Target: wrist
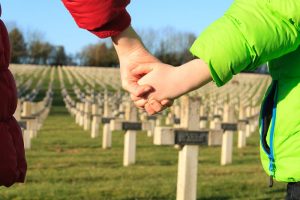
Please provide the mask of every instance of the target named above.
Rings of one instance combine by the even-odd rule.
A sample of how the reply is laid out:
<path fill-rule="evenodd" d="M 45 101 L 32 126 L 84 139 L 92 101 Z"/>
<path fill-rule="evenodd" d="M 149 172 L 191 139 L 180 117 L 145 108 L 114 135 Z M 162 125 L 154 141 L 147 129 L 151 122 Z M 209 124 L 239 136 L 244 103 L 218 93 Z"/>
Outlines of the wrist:
<path fill-rule="evenodd" d="M 180 76 L 182 81 L 181 82 L 182 87 L 181 90 L 185 93 L 192 91 L 199 88 L 203 86 L 212 80 L 209 69 L 208 65 L 200 59 L 195 59 L 178 67 L 177 68 L 177 72 Z"/>
<path fill-rule="evenodd" d="M 119 34 L 115 36 L 112 37 L 113 44 L 120 60 L 135 52 L 145 48 L 140 38 L 131 26 L 129 26 L 129 27 Z"/>

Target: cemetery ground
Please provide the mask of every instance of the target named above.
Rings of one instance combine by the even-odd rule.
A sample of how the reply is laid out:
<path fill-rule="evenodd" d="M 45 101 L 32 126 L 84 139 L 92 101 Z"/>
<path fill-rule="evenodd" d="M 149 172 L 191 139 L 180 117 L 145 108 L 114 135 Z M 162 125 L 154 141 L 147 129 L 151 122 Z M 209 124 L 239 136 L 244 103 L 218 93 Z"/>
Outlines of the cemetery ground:
<path fill-rule="evenodd" d="M 10 188 L 0 188 L 0 200 L 37 200 L 41 199 L 58 200 L 110 200 L 172 200 L 176 198 L 178 150 L 172 147 L 153 146 L 153 138 L 147 137 L 146 132 L 139 132 L 137 138 L 137 159 L 136 164 L 128 167 L 123 167 L 122 161 L 123 157 L 123 148 L 124 132 L 113 131 L 112 149 L 106 150 L 101 149 L 101 138 L 102 127 L 100 127 L 100 138 L 90 139 L 90 131 L 83 131 L 74 121 L 65 108 L 60 89 L 57 70 L 56 69 L 54 81 L 54 99 L 50 114 L 44 123 L 37 137 L 32 140 L 32 148 L 26 151 L 28 166 L 26 184 L 17 184 Z M 286 184 L 275 182 L 273 188 L 268 187 L 269 178 L 262 169 L 259 157 L 259 136 L 257 130 L 247 141 L 247 147 L 237 150 L 237 138 L 234 134 L 233 164 L 225 166 L 220 166 L 221 147 L 214 147 L 200 146 L 198 164 L 197 199 L 209 200 L 244 199 L 284 199 Z"/>

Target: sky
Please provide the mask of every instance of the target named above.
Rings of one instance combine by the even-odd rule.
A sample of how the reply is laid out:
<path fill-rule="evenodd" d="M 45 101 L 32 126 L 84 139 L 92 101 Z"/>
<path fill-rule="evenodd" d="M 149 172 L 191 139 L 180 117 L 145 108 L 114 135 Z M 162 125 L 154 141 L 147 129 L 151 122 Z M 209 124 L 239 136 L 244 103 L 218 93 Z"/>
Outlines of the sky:
<path fill-rule="evenodd" d="M 38 32 L 42 34 L 44 40 L 56 45 L 64 45 L 68 53 L 74 54 L 81 51 L 82 48 L 90 44 L 96 43 L 102 40 L 87 31 L 78 28 L 74 21 L 60 0 L 1 0 L 2 11 L 2 15 L 1 19 L 10 27 L 16 26 L 22 30 L 26 37 L 33 32 Z M 142 30 L 152 29 L 159 31 L 167 27 L 171 27 L 178 31 L 191 32 L 198 35 L 211 23 L 223 15 L 233 1 L 234 0 L 211 0 L 207 1 L 199 0 L 132 0 L 127 9 L 132 17 L 132 25 L 135 29 Z"/>

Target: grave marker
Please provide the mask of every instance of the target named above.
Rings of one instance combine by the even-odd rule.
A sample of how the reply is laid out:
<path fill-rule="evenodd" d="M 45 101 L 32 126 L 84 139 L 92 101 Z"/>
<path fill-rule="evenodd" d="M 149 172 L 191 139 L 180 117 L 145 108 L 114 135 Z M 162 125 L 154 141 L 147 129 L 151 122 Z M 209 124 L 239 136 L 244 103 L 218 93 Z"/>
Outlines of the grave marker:
<path fill-rule="evenodd" d="M 234 110 L 227 102 L 224 106 L 223 117 L 223 122 L 221 126 L 224 131 L 222 142 L 221 159 L 221 165 L 226 165 L 232 163 L 232 159 L 233 137 L 233 131 L 234 133 L 237 129 L 237 125 L 233 123 L 234 119 Z"/>

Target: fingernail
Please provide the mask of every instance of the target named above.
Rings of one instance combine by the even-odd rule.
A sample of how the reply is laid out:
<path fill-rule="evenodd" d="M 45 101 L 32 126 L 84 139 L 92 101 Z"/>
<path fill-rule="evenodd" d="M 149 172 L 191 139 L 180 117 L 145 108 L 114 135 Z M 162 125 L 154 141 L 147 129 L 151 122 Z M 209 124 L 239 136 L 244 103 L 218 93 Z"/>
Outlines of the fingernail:
<path fill-rule="evenodd" d="M 153 101 L 152 99 L 150 102 L 151 105 L 154 105 L 155 103 L 154 99 Z"/>

